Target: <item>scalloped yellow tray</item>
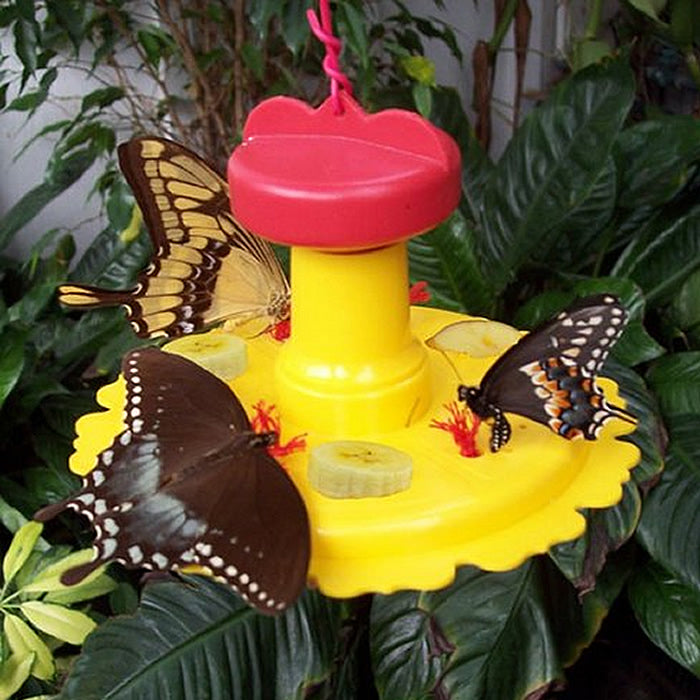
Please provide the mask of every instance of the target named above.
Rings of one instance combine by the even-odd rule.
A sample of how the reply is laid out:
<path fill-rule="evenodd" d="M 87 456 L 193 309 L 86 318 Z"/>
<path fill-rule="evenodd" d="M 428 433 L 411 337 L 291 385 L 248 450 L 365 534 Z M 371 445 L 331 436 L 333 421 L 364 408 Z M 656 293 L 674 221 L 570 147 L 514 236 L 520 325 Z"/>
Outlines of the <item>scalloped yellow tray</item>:
<path fill-rule="evenodd" d="M 471 564 L 489 570 L 505 570 L 518 566 L 524 559 L 582 534 L 586 526 L 579 509 L 612 506 L 621 499 L 623 485 L 640 456 L 636 446 L 616 439 L 634 429 L 620 420 L 608 421 L 597 441 L 564 440 L 545 427 L 515 415 L 509 416 L 513 430 L 511 441 L 495 455 L 488 451 L 489 428 L 483 423 L 477 440 L 482 457 L 463 458 L 449 433 L 429 426 L 433 419 L 447 420 L 446 404 L 454 400 L 459 381 L 476 385 L 495 358 L 476 359 L 451 353 L 459 378 L 441 352 L 427 349 L 431 390 L 430 407 L 408 428 L 353 437 L 389 444 L 413 455 L 412 485 L 405 491 L 387 497 L 337 500 L 325 497 L 312 488 L 307 477 L 308 449 L 319 443 L 345 437 L 341 434 L 321 434 L 311 425 L 294 425 L 282 415 L 282 442 L 305 432 L 307 449 L 281 459 L 305 499 L 312 528 L 312 554 L 308 581 L 329 596 L 348 597 L 370 592 L 388 593 L 402 589 L 437 589 L 452 582 L 457 565 Z M 111 411 L 81 417 L 71 468 L 81 475 L 93 467 L 96 452 L 107 447 L 121 427 L 124 386 L 119 381 L 100 390 L 97 400 Z M 261 399 L 275 405 L 274 364 L 282 344 L 265 335 L 248 340 L 248 370 L 230 384 L 248 410 Z M 435 309 L 411 307 L 411 331 L 422 343 L 447 324 L 469 317 Z M 624 406 L 613 381 L 599 380 L 609 401 Z"/>

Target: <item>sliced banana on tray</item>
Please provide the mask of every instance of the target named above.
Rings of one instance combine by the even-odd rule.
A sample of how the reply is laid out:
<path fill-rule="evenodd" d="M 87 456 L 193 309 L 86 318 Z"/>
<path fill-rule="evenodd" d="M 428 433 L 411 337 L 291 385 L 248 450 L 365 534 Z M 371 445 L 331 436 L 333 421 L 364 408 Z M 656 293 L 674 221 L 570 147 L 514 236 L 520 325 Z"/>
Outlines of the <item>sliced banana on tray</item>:
<path fill-rule="evenodd" d="M 206 333 L 183 336 L 166 344 L 162 350 L 183 356 L 201 366 L 222 380 L 227 382 L 246 371 L 247 365 L 246 341 L 235 335 L 217 329 Z"/>
<path fill-rule="evenodd" d="M 482 358 L 500 355 L 505 350 L 518 341 L 521 335 L 519 331 L 509 325 L 495 321 L 475 319 L 453 323 L 446 326 L 425 341 L 429 347 L 439 350 L 465 353 L 476 358 Z"/>
<path fill-rule="evenodd" d="M 325 496 L 336 498 L 354 498 L 386 496 L 406 489 L 410 486 L 412 471 L 412 459 L 409 454 L 387 445 L 364 441 L 343 440 L 324 443 L 313 448 L 310 453 L 308 469 L 309 480 L 314 488 Z"/>

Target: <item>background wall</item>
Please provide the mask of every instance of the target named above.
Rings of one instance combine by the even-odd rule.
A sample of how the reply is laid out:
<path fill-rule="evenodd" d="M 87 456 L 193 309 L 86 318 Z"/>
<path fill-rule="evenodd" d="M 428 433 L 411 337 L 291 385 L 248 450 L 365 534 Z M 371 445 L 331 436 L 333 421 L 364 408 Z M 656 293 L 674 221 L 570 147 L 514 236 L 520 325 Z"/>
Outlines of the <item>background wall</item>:
<path fill-rule="evenodd" d="M 25 192 L 41 181 L 51 150 L 51 134 L 38 139 L 25 148 L 26 143 L 47 124 L 75 113 L 82 95 L 101 86 L 100 80 L 77 71 L 71 74 L 61 73 L 51 90 L 57 96 L 49 103 L 45 103 L 35 116 L 27 121 L 25 113 L 7 112 L 0 117 L 0 165 L 3 175 L 0 191 L 0 215 L 4 214 Z M 428 55 L 437 63 L 437 82 L 456 86 L 469 113 L 473 86 L 471 66 L 471 55 L 477 40 L 489 37 L 493 31 L 493 1 L 445 0 L 445 10 L 440 12 L 429 0 L 408 0 L 407 4 L 416 14 L 433 15 L 449 23 L 454 29 L 464 55 L 461 66 L 438 41 L 427 44 Z M 522 113 L 534 103 L 541 90 L 549 84 L 556 73 L 556 57 L 562 54 L 567 38 L 580 22 L 585 10 L 586 0 L 529 0 L 532 12 L 531 49 L 528 55 Z M 95 182 L 88 174 L 72 186 L 67 194 L 52 202 L 15 238 L 8 251 L 13 255 L 23 255 L 41 235 L 50 229 L 71 226 L 80 249 L 103 227 L 99 214 L 99 198 L 89 196 Z M 510 137 L 512 125 L 512 107 L 515 90 L 515 60 L 512 32 L 506 37 L 496 73 L 493 106 L 492 156 L 498 157 Z"/>

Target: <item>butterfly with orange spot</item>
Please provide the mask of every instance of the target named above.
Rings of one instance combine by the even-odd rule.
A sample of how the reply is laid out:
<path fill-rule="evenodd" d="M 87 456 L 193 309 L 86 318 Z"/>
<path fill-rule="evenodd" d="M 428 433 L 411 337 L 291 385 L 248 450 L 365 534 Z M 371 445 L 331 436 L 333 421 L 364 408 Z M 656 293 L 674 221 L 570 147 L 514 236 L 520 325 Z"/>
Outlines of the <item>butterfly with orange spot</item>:
<path fill-rule="evenodd" d="M 231 214 L 227 181 L 196 154 L 176 142 L 156 137 L 135 138 L 120 145 L 118 151 L 120 167 L 137 200 L 153 243 L 154 253 L 149 267 L 138 275 L 136 286 L 132 290 L 117 291 L 76 284 L 61 285 L 58 290 L 60 301 L 68 306 L 86 308 L 123 305 L 136 334 L 145 338 L 161 336 L 173 337 L 191 333 L 224 321 L 239 323 L 261 318 L 269 328 L 289 318 L 290 294 L 288 282 L 269 244 L 242 227 Z"/>

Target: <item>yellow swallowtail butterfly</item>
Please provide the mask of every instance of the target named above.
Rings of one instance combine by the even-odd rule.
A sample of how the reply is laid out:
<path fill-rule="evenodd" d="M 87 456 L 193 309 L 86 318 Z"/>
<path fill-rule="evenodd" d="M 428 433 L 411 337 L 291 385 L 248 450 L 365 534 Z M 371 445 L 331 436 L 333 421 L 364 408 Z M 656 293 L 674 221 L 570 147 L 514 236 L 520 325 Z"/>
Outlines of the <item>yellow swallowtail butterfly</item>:
<path fill-rule="evenodd" d="M 89 308 L 122 304 L 135 331 L 141 337 L 180 336 L 226 320 L 237 323 L 265 317 L 271 325 L 289 318 L 289 285 L 276 257 L 268 243 L 240 226 L 230 212 L 227 181 L 196 154 L 176 142 L 156 137 L 135 138 L 118 147 L 119 163 L 142 211 L 154 248 L 152 262 L 138 277 L 136 287 L 130 290 L 116 291 L 75 284 L 59 286 L 59 300 L 69 306 Z"/>

